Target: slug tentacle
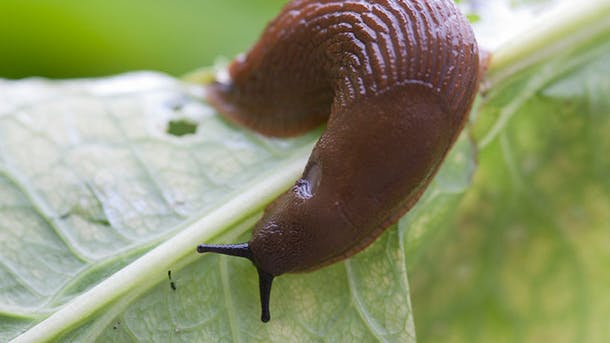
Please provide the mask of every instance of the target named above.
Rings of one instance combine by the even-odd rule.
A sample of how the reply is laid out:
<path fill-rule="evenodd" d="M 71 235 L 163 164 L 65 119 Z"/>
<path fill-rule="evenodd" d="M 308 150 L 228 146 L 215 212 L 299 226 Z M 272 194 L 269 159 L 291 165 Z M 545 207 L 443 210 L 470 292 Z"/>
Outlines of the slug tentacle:
<path fill-rule="evenodd" d="M 238 244 L 223 244 L 215 245 L 201 244 L 196 248 L 198 253 L 212 252 L 232 256 L 243 257 L 248 259 L 255 263 L 253 256 L 248 243 L 242 243 Z M 260 268 L 257 268 L 259 279 L 259 285 L 261 305 L 261 320 L 267 323 L 270 319 L 270 312 L 269 307 L 271 287 L 274 276 L 266 272 Z"/>
<path fill-rule="evenodd" d="M 261 321 L 266 322 L 270 321 L 270 311 L 269 307 L 270 299 L 270 294 L 273 280 L 274 276 L 266 272 L 259 268 L 257 268 L 259 279 L 259 288 L 261 307 Z"/>
<path fill-rule="evenodd" d="M 218 245 L 214 245 L 200 244 L 197 248 L 198 253 L 210 252 L 218 253 L 232 256 L 243 257 L 252 260 L 252 253 L 249 247 L 249 243 L 242 243 L 238 244 Z"/>
<path fill-rule="evenodd" d="M 477 43 L 467 20 L 458 10 L 452 0 L 292 0 L 267 27 L 260 39 L 246 55 L 233 61 L 229 67 L 229 80 L 225 83 L 215 82 L 207 87 L 207 98 L 226 118 L 267 135 L 288 136 L 305 132 L 328 120 L 327 128 L 313 150 L 302 177 L 293 187 L 267 207 L 248 244 L 249 257 L 258 268 L 261 282 L 261 302 L 267 306 L 272 277 L 288 272 L 309 271 L 351 256 L 367 246 L 415 204 L 429 183 L 465 124 L 478 87 L 481 71 Z"/>

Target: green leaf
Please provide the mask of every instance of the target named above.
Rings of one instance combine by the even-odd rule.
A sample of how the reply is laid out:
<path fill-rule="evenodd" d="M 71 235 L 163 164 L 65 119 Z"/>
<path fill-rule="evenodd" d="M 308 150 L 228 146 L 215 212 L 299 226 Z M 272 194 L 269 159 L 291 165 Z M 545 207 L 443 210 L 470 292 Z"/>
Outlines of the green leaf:
<path fill-rule="evenodd" d="M 610 68 L 610 1 L 586 3 L 588 15 L 584 17 L 560 15 L 567 26 L 585 23 L 583 32 L 545 29 L 518 49 L 499 53 L 498 64 L 504 64 L 503 56 L 524 54 L 530 58 L 511 58 L 511 66 L 492 65 L 489 81 L 492 85 L 480 105 L 474 132 L 481 149 L 480 164 L 474 183 L 462 205 L 454 229 L 441 231 L 410 270 L 413 303 L 418 336 L 424 341 L 455 342 L 610 342 L 608 326 L 610 295 L 610 249 L 610 176 L 610 139 Z M 543 41 L 543 46 L 528 46 Z M 573 14 L 583 8 L 572 8 Z"/>
<path fill-rule="evenodd" d="M 39 338 L 51 339 L 62 332 L 92 320 L 89 316 L 108 315 L 110 306 L 128 306 L 124 298 L 140 294 L 166 277 L 167 270 L 176 266 L 180 259 L 196 259 L 194 248 L 197 242 L 211 240 L 222 230 L 251 216 L 289 184 L 303 164 L 317 133 L 289 140 L 272 140 L 246 133 L 229 126 L 199 100 L 200 89 L 159 74 L 140 73 L 93 81 L 48 82 L 44 80 L 4 81 L 1 85 L 0 138 L 0 185 L 2 189 L 2 249 L 0 253 L 2 280 L 1 307 L 4 341 L 55 312 L 39 326 Z M 166 133 L 169 121 L 181 118 L 197 123 L 197 134 L 179 137 Z M 56 312 L 70 300 L 70 305 Z M 144 259 L 134 260 L 147 252 Z"/>
<path fill-rule="evenodd" d="M 137 73 L 107 79 L 58 82 L 41 80 L 5 81 L 0 84 L 3 108 L 0 116 L 2 197 L 2 279 L 1 306 L 2 341 L 26 330 L 20 340 L 85 340 L 130 339 L 143 341 L 192 340 L 196 338 L 243 340 L 282 340 L 281 331 L 285 338 L 351 340 L 413 341 L 414 335 L 402 242 L 403 231 L 392 230 L 358 257 L 314 273 L 281 277 L 275 284 L 272 305 L 274 320 L 264 327 L 259 320 L 255 270 L 242 261 L 214 256 L 199 257 L 195 251 L 197 243 L 218 239 L 222 232 L 230 233 L 221 240 L 234 242 L 239 234 L 249 229 L 262 207 L 297 177 L 319 132 L 288 140 L 269 139 L 230 126 L 201 101 L 199 86 L 190 86 L 159 74 Z M 456 194 L 453 180 L 468 180 L 473 168 L 455 168 L 449 162 L 421 207 L 441 201 L 445 192 Z M 473 146 L 464 138 L 450 160 L 460 164 L 473 160 Z M 172 134 L 171 123 L 177 121 L 196 123 L 196 133 L 187 135 Z M 414 223 L 427 215 L 423 210 L 410 218 Z"/>
<path fill-rule="evenodd" d="M 2 340 L 6 340 L 29 328 L 21 339 L 42 339 L 88 340 L 131 339 L 143 341 L 192 340 L 197 339 L 264 340 L 312 339 L 406 341 L 414 340 L 402 239 L 405 230 L 392 230 L 363 253 L 349 261 L 309 274 L 283 276 L 276 281 L 272 301 L 273 321 L 263 327 L 258 318 L 259 309 L 255 270 L 243 261 L 211 255 L 199 258 L 195 251 L 196 243 L 214 240 L 222 231 L 231 233 L 222 240 L 235 241 L 238 234 L 249 229 L 261 208 L 297 177 L 319 132 L 289 140 L 272 140 L 229 126 L 198 98 L 200 90 L 159 74 L 140 73 L 93 81 L 50 82 L 42 80 L 6 81 L 1 84 L 4 106 L 0 120 L 2 164 L 2 266 Z M 464 136 L 419 207 L 433 207 L 463 191 L 473 171 L 474 147 Z M 169 125 L 177 119 L 197 123 L 197 133 L 183 136 L 168 133 Z M 414 224 L 430 220 L 428 211 L 414 211 L 409 220 Z M 52 314 L 34 328 L 30 326 Z"/>
<path fill-rule="evenodd" d="M 517 109 L 500 134 L 480 154 L 481 163 L 474 185 L 462 207 L 455 230 L 446 230 L 424 251 L 423 256 L 411 270 L 412 292 L 418 336 L 424 341 L 463 342 L 536 342 L 546 338 L 557 342 L 606 342 L 610 340 L 608 329 L 610 290 L 610 226 L 610 154 L 610 97 L 609 68 L 610 52 L 609 48 L 606 54 L 584 67 L 553 81 Z"/>

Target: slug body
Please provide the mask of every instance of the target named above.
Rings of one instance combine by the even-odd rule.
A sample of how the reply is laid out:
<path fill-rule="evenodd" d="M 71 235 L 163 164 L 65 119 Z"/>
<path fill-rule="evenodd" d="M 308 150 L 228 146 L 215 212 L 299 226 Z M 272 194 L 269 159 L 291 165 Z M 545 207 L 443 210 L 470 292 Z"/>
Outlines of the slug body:
<path fill-rule="evenodd" d="M 479 84 L 479 51 L 470 25 L 451 0 L 294 0 L 269 24 L 258 43 L 243 57 L 236 59 L 229 67 L 229 82 L 215 82 L 208 87 L 208 100 L 222 113 L 231 120 L 267 135 L 286 136 L 302 133 L 328 121 L 326 129 L 313 151 L 303 174 L 293 187 L 268 206 L 262 218 L 256 225 L 250 242 L 237 245 L 199 245 L 198 252 L 210 251 L 250 258 L 259 271 L 264 322 L 269 319 L 268 302 L 272 278 L 283 273 L 309 271 L 349 257 L 366 247 L 414 205 L 428 185 L 466 122 Z"/>

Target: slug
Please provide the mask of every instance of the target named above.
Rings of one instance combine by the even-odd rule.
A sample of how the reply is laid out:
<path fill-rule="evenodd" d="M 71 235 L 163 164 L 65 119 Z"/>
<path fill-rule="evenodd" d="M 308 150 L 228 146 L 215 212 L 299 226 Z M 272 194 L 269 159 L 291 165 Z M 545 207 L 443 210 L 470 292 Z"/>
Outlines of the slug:
<path fill-rule="evenodd" d="M 480 77 L 478 47 L 470 25 L 451 0 L 292 0 L 265 29 L 260 39 L 247 54 L 234 60 L 228 68 L 229 80 L 213 82 L 207 86 L 207 100 L 229 120 L 270 136 L 286 136 L 297 135 L 327 122 L 327 127 L 314 148 L 301 178 L 286 192 L 269 205 L 255 227 L 250 242 L 230 245 L 198 245 L 198 253 L 211 252 L 249 258 L 258 270 L 263 323 L 270 319 L 269 300 L 272 280 L 280 274 L 311 271 L 350 257 L 366 247 L 413 206 L 425 190 L 464 126 L 477 91 Z"/>

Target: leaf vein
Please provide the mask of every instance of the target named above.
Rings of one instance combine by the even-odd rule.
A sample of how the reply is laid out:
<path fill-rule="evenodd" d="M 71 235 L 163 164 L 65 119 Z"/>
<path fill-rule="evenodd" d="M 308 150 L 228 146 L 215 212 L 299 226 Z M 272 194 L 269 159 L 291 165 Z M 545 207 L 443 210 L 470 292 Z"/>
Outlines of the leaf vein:
<path fill-rule="evenodd" d="M 356 281 L 352 271 L 351 260 L 347 260 L 344 264 L 345 268 L 346 268 L 347 276 L 350 292 L 354 301 L 355 306 L 361 318 L 374 336 L 381 342 L 388 342 L 384 336 L 385 332 L 379 325 L 368 311 L 366 308 L 365 302 L 361 299 L 360 295 L 357 289 Z"/>

